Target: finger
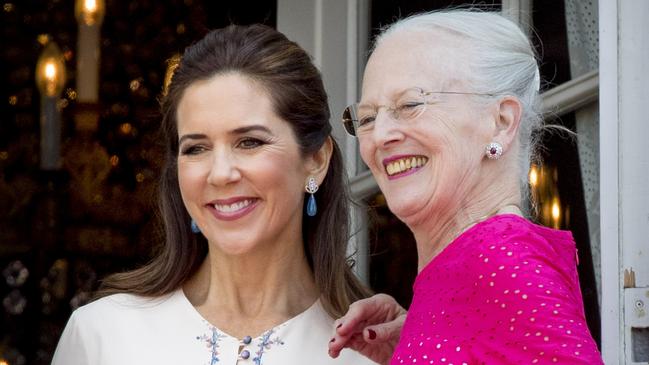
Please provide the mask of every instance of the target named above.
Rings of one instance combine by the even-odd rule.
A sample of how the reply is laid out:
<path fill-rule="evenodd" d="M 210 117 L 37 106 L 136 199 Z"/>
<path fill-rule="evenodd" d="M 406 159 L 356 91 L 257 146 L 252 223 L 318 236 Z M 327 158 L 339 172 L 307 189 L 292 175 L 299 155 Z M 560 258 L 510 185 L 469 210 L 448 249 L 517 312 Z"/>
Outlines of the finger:
<path fill-rule="evenodd" d="M 406 315 L 401 315 L 394 320 L 389 322 L 366 327 L 363 331 L 363 336 L 364 340 L 368 343 L 379 343 L 391 341 L 398 339 L 405 320 Z"/>
<path fill-rule="evenodd" d="M 342 336 L 336 335 L 330 339 L 328 346 L 328 350 L 330 357 L 336 358 L 339 354 L 344 348 L 350 348 L 354 349 L 354 343 L 359 341 L 364 341 L 361 332 L 354 334 L 350 336 Z"/>
<path fill-rule="evenodd" d="M 351 304 L 346 314 L 335 322 L 336 332 L 338 335 L 345 336 L 355 332 L 361 332 L 365 324 L 371 315 L 373 315 L 379 308 L 376 298 L 374 297 L 363 299 Z"/>
<path fill-rule="evenodd" d="M 333 335 L 328 344 L 328 347 L 332 350 L 337 351 L 341 350 L 346 347 L 349 347 L 349 343 L 355 339 L 359 339 L 363 341 L 362 327 L 360 330 L 347 335 L 343 336 L 337 333 Z"/>

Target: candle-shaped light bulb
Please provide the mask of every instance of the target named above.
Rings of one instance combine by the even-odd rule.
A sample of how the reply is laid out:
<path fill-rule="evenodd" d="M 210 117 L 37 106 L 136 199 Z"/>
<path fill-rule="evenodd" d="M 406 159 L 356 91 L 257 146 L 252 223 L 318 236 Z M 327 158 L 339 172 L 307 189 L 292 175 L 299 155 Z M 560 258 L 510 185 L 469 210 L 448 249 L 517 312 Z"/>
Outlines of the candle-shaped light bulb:
<path fill-rule="evenodd" d="M 75 12 L 79 27 L 78 30 L 77 57 L 77 84 L 78 102 L 92 104 L 98 103 L 100 48 L 100 28 L 105 11 L 104 0 L 76 0 L 75 8 Z"/>
<path fill-rule="evenodd" d="M 538 183 L 538 171 L 536 165 L 532 165 L 529 172 L 529 182 L 532 187 L 536 187 Z"/>
<path fill-rule="evenodd" d="M 56 67 L 54 63 L 55 62 L 48 61 L 46 65 L 45 66 L 45 78 L 50 82 L 54 81 L 56 77 Z"/>
<path fill-rule="evenodd" d="M 105 12 L 105 5 L 103 0 L 76 0 L 75 7 L 75 14 L 78 21 L 86 25 L 93 25 L 102 23 Z"/>
<path fill-rule="evenodd" d="M 61 117 L 58 103 L 60 95 L 65 85 L 66 78 L 65 63 L 63 55 L 59 48 L 53 41 L 46 45 L 37 62 L 36 69 L 36 83 L 41 95 L 41 109 L 40 122 L 41 144 L 40 165 L 43 170 L 56 170 L 61 166 L 60 156 L 61 122 Z"/>
<path fill-rule="evenodd" d="M 97 4 L 95 0 L 85 0 L 84 5 L 84 6 L 86 12 L 91 13 L 95 12 L 97 9 Z"/>
<path fill-rule="evenodd" d="M 50 97 L 59 95 L 63 88 L 66 80 L 65 71 L 65 62 L 62 54 L 58 46 L 51 41 L 45 48 L 41 54 L 37 62 L 36 73 L 36 80 L 37 86 L 42 95 Z"/>
<path fill-rule="evenodd" d="M 558 197 L 555 196 L 552 200 L 551 209 L 551 214 L 553 227 L 558 229 L 561 225 L 561 205 Z"/>

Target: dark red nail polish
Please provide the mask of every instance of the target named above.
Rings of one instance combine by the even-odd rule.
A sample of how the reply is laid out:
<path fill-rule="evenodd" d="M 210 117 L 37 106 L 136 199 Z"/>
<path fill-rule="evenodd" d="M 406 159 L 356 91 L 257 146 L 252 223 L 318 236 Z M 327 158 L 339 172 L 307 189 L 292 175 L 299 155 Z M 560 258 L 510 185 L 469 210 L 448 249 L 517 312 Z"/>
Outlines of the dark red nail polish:
<path fill-rule="evenodd" d="M 369 337 L 370 340 L 374 340 L 376 337 L 376 332 L 374 330 L 370 329 L 368 329 L 368 333 Z"/>
<path fill-rule="evenodd" d="M 335 340 L 335 338 L 331 338 L 330 343 L 333 343 Z"/>
<path fill-rule="evenodd" d="M 336 328 L 340 328 L 343 324 L 344 323 L 339 323 Z"/>

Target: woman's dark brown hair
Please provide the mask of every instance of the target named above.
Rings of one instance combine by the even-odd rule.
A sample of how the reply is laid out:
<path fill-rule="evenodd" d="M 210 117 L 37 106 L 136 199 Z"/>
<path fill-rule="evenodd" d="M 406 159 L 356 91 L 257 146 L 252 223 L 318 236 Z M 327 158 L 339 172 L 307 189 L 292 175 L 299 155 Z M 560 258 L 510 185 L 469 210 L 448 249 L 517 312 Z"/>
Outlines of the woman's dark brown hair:
<path fill-rule="evenodd" d="M 161 101 L 162 127 L 166 145 L 166 161 L 160 185 L 160 208 L 165 230 L 165 242 L 160 251 L 150 263 L 136 270 L 112 275 L 103 281 L 100 294 L 105 295 L 117 292 L 127 292 L 147 296 L 158 296 L 177 290 L 197 269 L 207 254 L 207 242 L 202 235 L 193 234 L 190 229 L 190 218 L 182 202 L 177 175 L 178 138 L 177 129 L 177 108 L 185 90 L 196 81 L 205 80 L 220 74 L 239 73 L 264 86 L 273 103 L 275 113 L 290 125 L 304 156 L 316 153 L 330 136 L 331 130 L 328 102 L 320 74 L 305 51 L 274 29 L 261 25 L 241 26 L 231 25 L 225 28 L 212 31 L 197 43 L 187 48 Z M 369 294 L 368 290 L 361 285 L 352 272 L 346 256 L 346 249 L 349 236 L 348 199 L 341 153 L 333 139 L 334 146 L 328 172 L 316 195 L 318 214 L 313 217 L 303 216 L 303 235 L 305 252 L 326 310 L 333 316 L 340 316 L 345 313 L 350 303 Z"/>

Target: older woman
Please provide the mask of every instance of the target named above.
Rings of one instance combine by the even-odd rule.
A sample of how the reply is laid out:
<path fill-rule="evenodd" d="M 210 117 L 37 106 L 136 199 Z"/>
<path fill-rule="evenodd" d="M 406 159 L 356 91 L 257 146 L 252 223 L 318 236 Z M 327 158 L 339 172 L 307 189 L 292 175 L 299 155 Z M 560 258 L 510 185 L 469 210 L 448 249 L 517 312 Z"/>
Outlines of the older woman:
<path fill-rule="evenodd" d="M 586 325 L 576 269 L 576 248 L 570 232 L 548 229 L 529 222 L 520 210 L 533 143 L 532 132 L 539 127 L 539 70 L 529 41 L 516 25 L 498 14 L 457 10 L 419 15 L 398 22 L 381 34 L 365 69 L 361 102 L 347 109 L 343 119 L 349 132 L 358 137 L 362 157 L 371 170 L 392 212 L 412 230 L 417 242 L 419 272 L 414 285 L 414 296 L 407 315 L 389 296 L 381 295 L 356 303 L 339 321 L 329 349 L 334 358 L 343 347 L 350 347 L 382 363 L 403 364 L 602 364 L 600 355 Z"/>
<path fill-rule="evenodd" d="M 185 51 L 162 103 L 166 165 L 162 178 L 160 201 L 167 240 L 153 261 L 140 269 L 110 277 L 104 283 L 104 297 L 74 312 L 63 334 L 54 357 L 53 364 L 266 364 L 362 364 L 370 361 L 351 351 L 335 362 L 326 353 L 333 318 L 344 314 L 350 302 L 366 296 L 366 290 L 355 279 L 345 258 L 348 235 L 347 208 L 340 151 L 330 136 L 329 109 L 320 74 L 302 49 L 272 28 L 257 26 L 232 26 L 211 32 Z"/>

